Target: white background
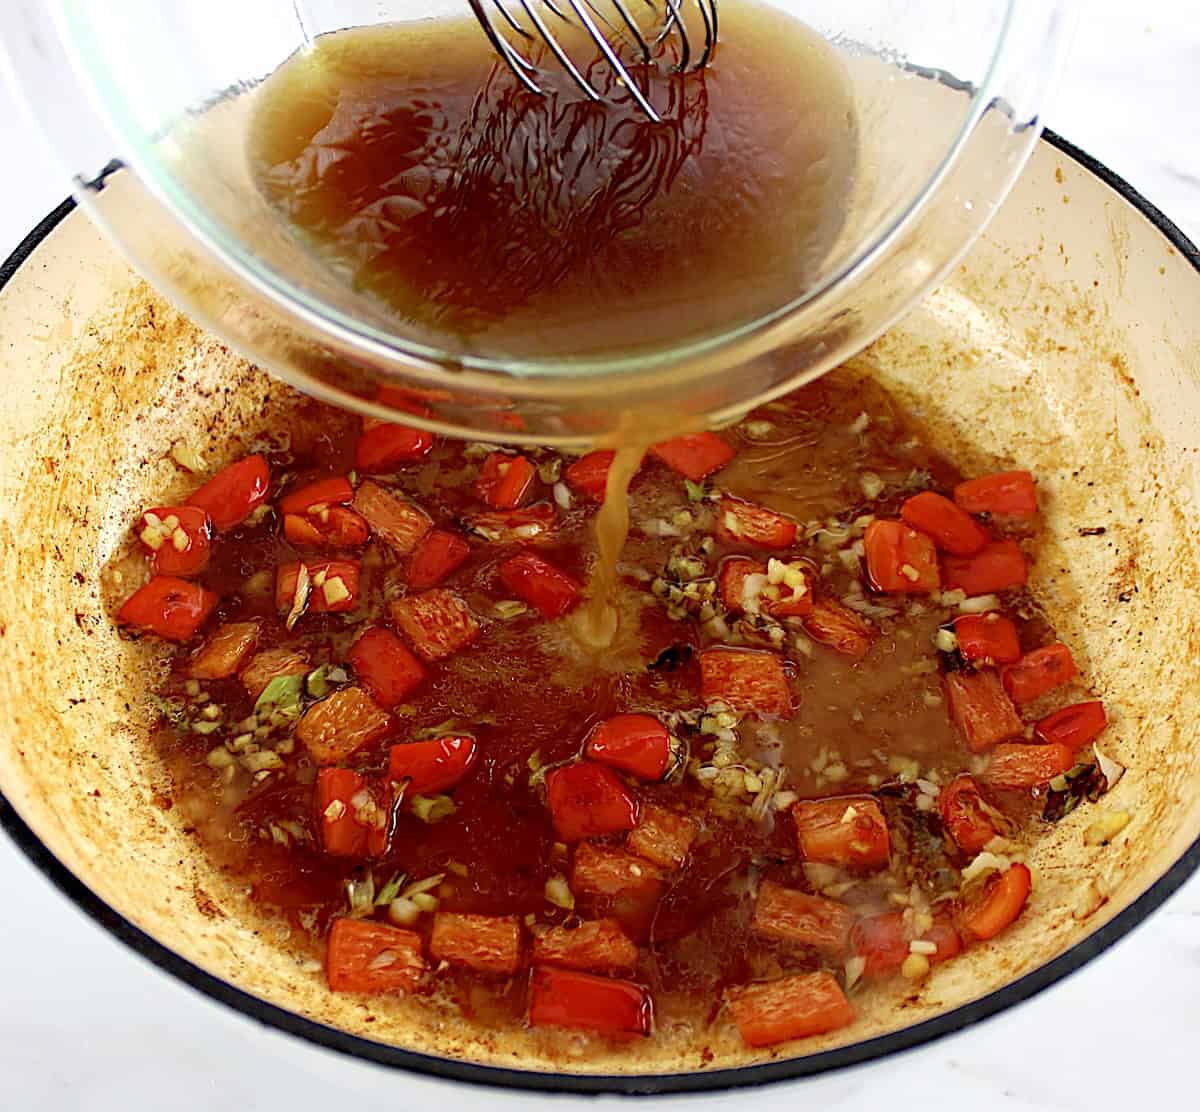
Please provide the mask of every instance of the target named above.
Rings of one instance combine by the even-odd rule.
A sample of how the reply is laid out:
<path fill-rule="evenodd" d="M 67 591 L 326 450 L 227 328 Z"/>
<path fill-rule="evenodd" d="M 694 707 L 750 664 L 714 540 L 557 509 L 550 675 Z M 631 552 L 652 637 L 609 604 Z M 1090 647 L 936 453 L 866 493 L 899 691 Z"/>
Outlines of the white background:
<path fill-rule="evenodd" d="M 5 838 L 0 835 L 0 886 L 5 912 L 0 923 L 0 1110 L 119 1110 L 125 1112 L 225 1109 L 345 1110 L 408 1107 L 449 1100 L 471 1109 L 527 1105 L 540 1098 L 446 1085 L 353 1062 L 260 1028 L 176 983 L 128 951 L 66 902 Z M 1155 1106 L 1197 1108 L 1196 1040 L 1200 1032 L 1200 880 L 1194 879 L 1152 919 L 1098 961 L 1034 1000 L 980 1026 L 901 1057 L 835 1075 L 736 1095 L 684 1098 L 693 1107 L 751 1101 L 768 1108 L 804 1108 L 1109 1109 Z M 1089 0 L 1059 97 L 1047 115 L 1048 124 L 1130 181 L 1200 243 L 1200 15 L 1193 0 Z M 0 89 L 0 148 L 8 152 L 0 216 L 0 257 L 64 196 L 66 181 L 5 90 Z"/>

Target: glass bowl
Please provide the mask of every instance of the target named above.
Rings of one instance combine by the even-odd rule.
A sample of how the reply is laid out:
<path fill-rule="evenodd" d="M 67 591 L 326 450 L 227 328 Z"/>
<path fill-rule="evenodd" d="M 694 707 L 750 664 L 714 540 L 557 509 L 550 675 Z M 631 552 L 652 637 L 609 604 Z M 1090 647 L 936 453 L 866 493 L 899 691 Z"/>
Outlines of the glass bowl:
<path fill-rule="evenodd" d="M 1070 4 L 980 0 L 972 4 L 870 0 L 848 5 L 788 0 L 765 0 L 817 30 L 839 51 L 849 76 L 859 132 L 858 167 L 846 223 L 805 289 L 749 318 L 638 350 L 577 356 L 566 350 L 535 357 L 484 348 L 466 351 L 387 311 L 302 245 L 261 195 L 250 173 L 246 134 L 257 91 L 277 66 L 322 34 L 347 27 L 466 15 L 467 0 L 368 2 L 364 0 L 209 0 L 201 5 L 161 5 L 157 0 L 21 2 L 0 11 L 0 43 L 8 72 L 73 180 L 76 197 L 144 275 L 192 316 L 255 362 L 318 397 L 384 418 L 399 400 L 407 421 L 453 435 L 582 446 L 610 432 L 628 411 L 672 408 L 682 417 L 723 421 L 828 369 L 870 343 L 936 283 L 979 233 L 1017 176 L 1038 137 L 1042 112 L 1069 29 Z"/>

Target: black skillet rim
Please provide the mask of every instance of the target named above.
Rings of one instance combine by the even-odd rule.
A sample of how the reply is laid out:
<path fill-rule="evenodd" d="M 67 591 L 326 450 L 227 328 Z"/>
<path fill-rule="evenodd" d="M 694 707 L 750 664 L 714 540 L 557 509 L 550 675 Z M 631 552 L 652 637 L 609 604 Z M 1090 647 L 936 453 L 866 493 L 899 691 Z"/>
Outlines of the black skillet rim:
<path fill-rule="evenodd" d="M 1200 868 L 1199 837 L 1148 890 L 1100 929 L 1048 963 L 985 996 L 913 1026 L 857 1043 L 798 1058 L 706 1072 L 632 1076 L 547 1073 L 486 1066 L 432 1056 L 378 1043 L 310 1020 L 252 995 L 199 968 L 129 922 L 93 892 L 49 851 L 0 793 L 0 825 L 35 867 L 65 896 L 103 928 L 149 962 L 203 994 L 266 1026 L 353 1058 L 453 1081 L 516 1090 L 578 1094 L 606 1093 L 651 1095 L 721 1091 L 816 1075 L 897 1054 L 974 1025 L 1032 997 L 1085 965 L 1141 924 Z M 1168 217 L 1119 176 L 1056 133 L 1046 130 L 1042 139 L 1096 177 L 1139 211 L 1198 272 L 1200 268 L 1200 252 Z M 0 267 L 0 290 L 77 204 L 69 198 L 47 215 L 25 238 Z M 88 188 L 99 189 L 120 164 L 112 162 Z"/>

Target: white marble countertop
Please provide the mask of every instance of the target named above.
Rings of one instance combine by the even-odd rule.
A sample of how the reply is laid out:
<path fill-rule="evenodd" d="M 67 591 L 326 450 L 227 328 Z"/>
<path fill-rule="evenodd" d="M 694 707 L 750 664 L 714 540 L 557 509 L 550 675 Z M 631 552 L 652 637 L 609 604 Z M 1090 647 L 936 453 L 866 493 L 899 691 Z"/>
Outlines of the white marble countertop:
<path fill-rule="evenodd" d="M 448 1096 L 445 1084 L 371 1067 L 304 1045 L 225 1010 L 153 968 L 114 940 L 59 895 L 6 838 L 0 835 L 0 885 L 7 911 L 0 923 L 0 977 L 6 1004 L 0 1012 L 0 1107 L 24 1112 L 257 1109 L 393 1108 Z M 764 1107 L 860 1108 L 893 1101 L 896 1108 L 1083 1110 L 1195 1105 L 1193 1044 L 1200 1031 L 1200 878 L 1195 878 L 1134 934 L 1080 972 L 1034 999 L 970 1030 L 893 1059 L 823 1077 L 754 1091 L 751 1100 Z M 1126 178 L 1200 243 L 1200 24 L 1193 0 L 1090 0 L 1057 101 L 1047 114 L 1048 124 Z M 64 179 L 1 88 L 0 146 L 10 153 L 0 209 L 0 255 L 6 253 L 65 193 Z M 453 1096 L 466 1109 L 532 1104 L 531 1096 L 462 1087 Z M 731 1105 L 745 1094 L 687 1098 L 693 1106 Z"/>

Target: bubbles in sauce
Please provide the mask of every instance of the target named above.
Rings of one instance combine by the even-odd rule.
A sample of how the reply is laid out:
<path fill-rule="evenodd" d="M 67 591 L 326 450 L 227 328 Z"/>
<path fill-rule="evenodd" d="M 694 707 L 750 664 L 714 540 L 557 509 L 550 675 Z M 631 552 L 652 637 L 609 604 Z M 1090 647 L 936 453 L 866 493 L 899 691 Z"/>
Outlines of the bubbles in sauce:
<path fill-rule="evenodd" d="M 835 51 L 806 25 L 769 7 L 723 3 L 720 44 L 708 70 L 683 76 L 670 73 L 674 46 L 637 72 L 664 122 L 651 122 L 599 61 L 585 68 L 607 104 L 589 102 L 552 58 L 535 56 L 546 95 L 526 92 L 470 19 L 347 29 L 323 36 L 269 77 L 259 91 L 249 150 L 255 181 L 277 212 L 328 265 L 405 318 L 442 333 L 449 347 L 510 356 L 585 355 L 676 342 L 752 320 L 795 299 L 814 278 L 842 228 L 856 163 L 856 129 L 850 82 Z M 588 56 L 578 41 L 567 39 L 578 61 Z"/>

